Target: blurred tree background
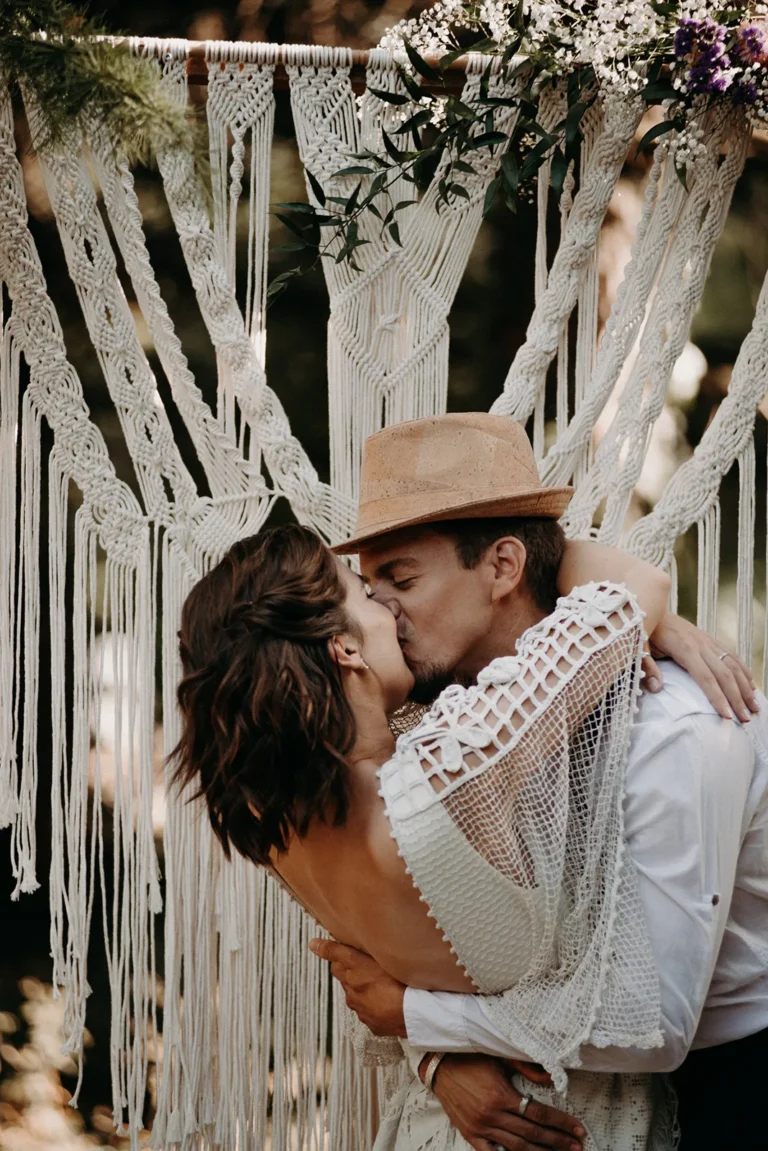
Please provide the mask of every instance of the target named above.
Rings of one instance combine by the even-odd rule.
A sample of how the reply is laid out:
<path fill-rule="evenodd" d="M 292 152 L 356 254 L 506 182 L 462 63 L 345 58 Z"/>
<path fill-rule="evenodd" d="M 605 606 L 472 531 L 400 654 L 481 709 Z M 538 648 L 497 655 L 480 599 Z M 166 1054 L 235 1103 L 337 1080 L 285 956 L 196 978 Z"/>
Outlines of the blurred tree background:
<path fill-rule="evenodd" d="M 95 914 L 90 963 L 89 1025 L 92 1036 L 79 1111 L 64 1108 L 74 1084 L 74 1065 L 59 1054 L 57 1034 L 62 1004 L 51 997 L 47 891 L 50 829 L 47 713 L 50 685 L 42 682 L 40 704 L 40 776 L 38 838 L 40 891 L 11 904 L 7 832 L 0 833 L 0 937 L 3 941 L 0 978 L 0 1147 L 13 1151 L 78 1148 L 95 1145 L 127 1146 L 111 1126 L 108 1047 L 109 1009 L 104 955 Z M 756 143 L 736 193 L 727 228 L 716 253 L 705 298 L 696 319 L 689 346 L 676 369 L 668 403 L 655 431 L 633 513 L 640 514 L 654 503 L 672 472 L 692 451 L 724 396 L 735 355 L 749 327 L 768 260 L 768 151 Z M 512 357 L 523 338 L 533 306 L 534 209 L 524 206 L 516 217 L 497 205 L 483 224 L 452 312 L 449 407 L 454 410 L 487 409 L 499 392 Z M 141 35 L 315 43 L 367 48 L 376 44 L 386 28 L 430 5 L 406 0 L 222 0 L 200 8 L 167 0 L 102 1 L 101 9 L 110 28 Z M 324 479 L 328 477 L 328 429 L 325 358 L 326 290 L 317 270 L 293 281 L 268 313 L 267 371 L 293 426 Z M 133 469 L 66 268 L 41 176 L 21 122 L 18 136 L 33 232 L 63 327 L 69 354 L 82 380 L 88 404 L 107 441 L 119 475 L 135 488 Z M 147 169 L 136 176 L 153 265 L 193 373 L 210 402 L 216 404 L 215 359 L 202 323 L 157 173 Z M 605 321 L 630 250 L 647 161 L 628 163 L 606 221 L 601 254 L 601 321 Z M 295 144 L 287 92 L 278 92 L 272 168 L 272 201 L 305 199 L 303 178 Z M 735 572 L 737 480 L 735 470 L 727 479 L 723 502 L 722 640 L 735 644 Z M 689 611 L 695 600 L 696 558 L 690 540 L 680 546 L 681 607 Z M 295 255 L 273 251 L 290 238 L 278 221 L 272 221 L 271 276 L 291 267 Z M 206 487 L 181 424 L 168 408 L 192 474 Z M 764 555 L 765 485 L 758 479 L 758 556 Z M 138 330 L 166 395 L 162 375 L 139 311 L 134 309 Z M 757 432 L 758 467 L 765 469 L 765 418 L 759 416 Z M 157 830 L 162 826 L 162 786 L 157 778 Z M 756 587 L 764 586 L 764 566 L 757 565 Z M 105 805 L 105 835 L 110 836 L 108 801 Z M 756 623 L 762 628 L 763 605 L 758 605 Z M 247 233 L 247 208 L 244 204 L 243 241 Z"/>

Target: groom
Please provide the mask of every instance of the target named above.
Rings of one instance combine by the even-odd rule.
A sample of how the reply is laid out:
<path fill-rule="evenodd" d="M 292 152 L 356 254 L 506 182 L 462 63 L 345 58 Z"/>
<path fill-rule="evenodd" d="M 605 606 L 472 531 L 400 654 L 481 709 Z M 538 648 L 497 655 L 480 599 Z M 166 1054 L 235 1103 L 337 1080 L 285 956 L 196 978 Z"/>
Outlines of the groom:
<path fill-rule="evenodd" d="M 675 1071 L 684 1149 L 758 1146 L 763 1121 L 761 1099 L 768 1047 L 768 714 L 755 717 L 749 730 L 720 716 L 731 715 L 727 699 L 742 722 L 757 708 L 747 669 L 695 629 L 671 615 L 653 638 L 705 687 L 714 707 L 682 668 L 670 664 L 663 689 L 643 695 L 633 728 L 626 783 L 626 837 L 637 871 L 661 984 L 664 1048 L 647 1051 L 582 1049 L 582 1067 L 595 1071 Z M 416 677 L 418 697 L 428 701 L 450 680 L 470 681 L 492 658 L 512 654 L 522 633 L 553 610 L 564 541 L 558 522 L 571 490 L 542 487 L 525 433 L 507 418 L 467 413 L 399 424 L 370 438 L 365 447 L 357 530 L 337 551 L 360 554 L 361 570 L 375 594 L 395 615 L 404 655 Z M 571 1145 L 544 1111 L 514 1090 L 501 1063 L 485 1055 L 525 1061 L 491 1022 L 480 997 L 409 990 L 384 975 L 372 961 L 349 948 L 326 942 L 316 948 L 344 985 L 349 1004 L 377 1034 L 398 1034 L 427 1052 L 419 1067 L 422 1075 L 434 1052 L 447 1052 L 433 1079 L 433 1090 L 456 1127 L 473 1148 L 488 1150 L 487 1129 L 510 1133 L 499 1146 L 512 1150 Z M 515 593 L 496 596 L 500 580 Z"/>

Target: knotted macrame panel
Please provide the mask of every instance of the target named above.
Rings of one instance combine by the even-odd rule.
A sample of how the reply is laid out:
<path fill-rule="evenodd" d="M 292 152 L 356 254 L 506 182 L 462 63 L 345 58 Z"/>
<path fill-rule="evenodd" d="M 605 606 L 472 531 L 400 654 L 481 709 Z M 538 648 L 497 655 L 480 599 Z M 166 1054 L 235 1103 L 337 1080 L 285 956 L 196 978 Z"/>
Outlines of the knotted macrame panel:
<path fill-rule="evenodd" d="M 150 1064 L 157 1062 L 153 1146 L 176 1151 L 253 1148 L 359 1151 L 371 1144 L 382 1107 L 402 1072 L 389 1047 L 345 1035 L 343 1008 L 306 943 L 319 929 L 268 877 L 240 859 L 226 863 L 198 806 L 171 791 L 167 799 L 160 868 L 151 796 L 164 786 L 160 761 L 177 744 L 178 625 L 184 596 L 236 539 L 260 530 L 278 496 L 288 500 L 297 519 L 333 542 L 352 530 L 363 439 L 387 423 L 443 412 L 447 403 L 451 307 L 481 223 L 484 196 L 499 159 L 480 149 L 463 196 L 438 209 L 440 170 L 419 200 L 398 212 L 401 245 L 369 215 L 360 221 L 359 272 L 329 252 L 322 262 L 329 299 L 327 396 L 332 476 L 325 484 L 289 425 L 277 383 L 266 376 L 268 225 L 277 66 L 287 70 L 298 155 L 326 196 L 349 195 L 357 177 L 336 175 L 361 148 L 375 150 L 415 108 L 353 93 L 347 49 L 213 42 L 205 45 L 211 198 L 192 153 L 168 146 L 157 153 L 163 189 L 217 370 L 216 402 L 209 404 L 190 367 L 152 264 L 133 173 L 96 122 L 39 158 L 69 277 L 136 476 L 133 488 L 121 480 L 84 398 L 30 232 L 8 94 L 0 98 L 0 278 L 4 287 L 0 381 L 0 825 L 10 827 L 16 899 L 37 887 L 35 823 L 39 683 L 51 674 L 53 747 L 51 912 L 53 979 L 66 997 L 65 1044 L 79 1054 L 87 1018 L 87 941 L 95 922 L 105 937 L 112 1003 L 110 1056 L 115 1121 L 138 1147 Z M 693 527 L 699 527 L 699 620 L 717 626 L 721 484 L 733 464 L 739 467 L 738 645 L 751 659 L 755 570 L 755 412 L 765 388 L 768 296 L 764 287 L 726 397 L 691 459 L 681 467 L 650 514 L 632 523 L 634 491 L 745 160 L 749 138 L 740 113 L 713 121 L 707 151 L 692 164 L 684 190 L 665 143 L 655 149 L 632 253 L 607 324 L 598 341 L 599 237 L 643 110 L 639 102 L 608 92 L 584 115 L 582 152 L 554 206 L 544 173 L 539 183 L 534 312 L 492 410 L 527 422 L 545 481 L 577 486 L 565 523 L 573 536 L 592 532 L 673 568 L 676 541 Z M 131 46 L 152 60 L 173 100 L 187 101 L 187 41 L 144 41 Z M 408 96 L 394 59 L 378 50 L 367 59 L 368 88 Z M 565 92 L 555 84 L 540 94 L 539 121 L 555 126 L 565 110 Z M 206 482 L 202 492 L 172 431 L 180 417 Z M 488 59 L 469 57 L 462 99 L 475 100 Z M 163 387 L 136 331 L 136 307 L 155 348 Z M 518 80 L 506 85 L 495 64 L 487 77 L 490 95 L 514 96 Z M 115 730 L 109 782 L 100 749 L 107 718 Z M 556 251 L 548 251 L 546 217 L 554 209 L 561 226 Z M 101 801 L 109 783 L 114 835 L 105 836 Z M 162 996 L 156 978 L 157 928 L 163 912 Z M 512 130 L 515 110 L 494 111 L 496 129 Z M 401 180 L 392 187 L 393 200 L 412 200 L 414 186 Z M 33 131 L 38 117 L 34 91 L 22 93 Z M 41 630 L 50 637 L 50 672 L 41 663 Z M 43 421 L 54 446 L 43 459 Z M 50 613 L 40 620 L 44 581 Z"/>

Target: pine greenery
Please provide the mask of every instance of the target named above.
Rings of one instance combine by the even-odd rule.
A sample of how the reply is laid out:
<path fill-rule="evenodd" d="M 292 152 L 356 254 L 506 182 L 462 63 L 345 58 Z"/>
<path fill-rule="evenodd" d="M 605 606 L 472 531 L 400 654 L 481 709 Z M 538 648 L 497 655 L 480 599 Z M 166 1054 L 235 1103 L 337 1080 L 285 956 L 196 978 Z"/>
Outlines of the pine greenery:
<path fill-rule="evenodd" d="M 161 82 L 159 71 L 152 61 L 138 57 L 127 48 L 100 39 L 108 31 L 82 7 L 64 0 L 0 0 L 0 69 L 13 89 L 33 91 L 40 114 L 33 145 L 38 150 L 62 144 L 75 124 L 81 125 L 92 115 L 104 125 L 116 151 L 133 164 L 149 164 L 156 149 L 176 145 L 198 152 L 197 134 L 184 109 L 169 97 Z"/>

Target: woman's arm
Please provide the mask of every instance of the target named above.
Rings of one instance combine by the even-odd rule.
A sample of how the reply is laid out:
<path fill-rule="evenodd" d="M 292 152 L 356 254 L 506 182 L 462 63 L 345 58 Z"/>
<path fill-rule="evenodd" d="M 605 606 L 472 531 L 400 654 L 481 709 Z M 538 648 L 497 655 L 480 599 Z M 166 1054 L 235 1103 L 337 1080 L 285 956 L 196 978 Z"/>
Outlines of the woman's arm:
<path fill-rule="evenodd" d="M 659 569 L 621 550 L 591 541 L 567 541 L 558 576 L 558 590 L 561 595 L 568 595 L 576 587 L 595 581 L 604 581 L 625 585 L 632 592 L 645 616 L 645 631 L 650 636 L 665 615 L 671 583 L 669 576 Z"/>

